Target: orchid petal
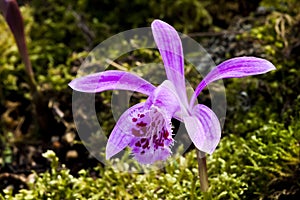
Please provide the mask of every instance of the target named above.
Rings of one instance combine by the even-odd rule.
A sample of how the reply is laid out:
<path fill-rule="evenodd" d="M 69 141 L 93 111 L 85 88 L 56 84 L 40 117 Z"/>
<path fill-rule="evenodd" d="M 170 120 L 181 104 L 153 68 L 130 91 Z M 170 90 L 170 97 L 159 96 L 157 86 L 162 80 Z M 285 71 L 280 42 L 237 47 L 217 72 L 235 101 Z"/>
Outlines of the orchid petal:
<path fill-rule="evenodd" d="M 158 161 L 163 161 L 170 157 L 172 153 L 170 148 L 174 142 L 172 135 L 171 116 L 167 116 L 161 109 L 153 105 L 150 109 L 141 110 L 136 113 L 139 115 L 135 115 L 134 121 L 136 122 L 132 129 L 132 133 L 136 136 L 129 145 L 132 151 L 133 156 L 139 163 L 144 164 L 152 164 Z"/>
<path fill-rule="evenodd" d="M 150 83 L 138 76 L 132 73 L 115 70 L 113 70 L 96 73 L 75 79 L 68 84 L 73 89 L 82 92 L 91 93 L 95 93 L 104 91 L 109 90 L 128 90 L 138 92 L 149 95 L 154 91 L 155 87 Z"/>
<path fill-rule="evenodd" d="M 221 130 L 219 121 L 217 117 L 213 111 L 209 108 L 204 105 L 199 104 L 194 107 L 193 112 L 193 116 L 184 116 L 183 119 L 188 133 L 192 141 L 198 150 L 211 154 L 214 151 L 220 140 L 221 134 Z"/>
<path fill-rule="evenodd" d="M 186 108 L 181 101 L 180 97 L 178 95 L 174 86 L 171 81 L 167 80 L 166 80 L 154 90 L 153 94 L 149 97 L 145 103 L 145 107 L 149 107 L 153 105 L 158 107 L 164 111 L 169 116 L 173 116 L 175 112 L 179 112 L 180 111 L 185 114 L 187 114 L 187 112 Z"/>
<path fill-rule="evenodd" d="M 134 110 L 143 108 L 144 104 L 145 103 L 140 103 L 131 107 L 123 113 L 117 122 L 114 128 L 109 137 L 108 142 L 106 148 L 106 159 L 110 158 L 121 151 L 127 146 L 128 146 L 135 137 L 135 136 L 131 134 L 132 126 L 131 117 L 130 115 Z"/>
<path fill-rule="evenodd" d="M 195 101 L 197 97 L 204 88 L 210 83 L 217 80 L 225 78 L 238 78 L 252 75 L 256 75 L 265 73 L 269 71 L 274 70 L 276 69 L 274 65 L 270 62 L 266 60 L 261 58 L 251 57 L 237 57 L 223 62 L 217 66 L 211 71 L 209 73 L 200 83 L 197 87 L 192 97 L 190 102 L 190 106 L 193 106 Z"/>
<path fill-rule="evenodd" d="M 221 126 L 218 118 L 214 112 L 208 107 L 202 104 L 199 104 L 194 107 L 193 111 L 193 115 L 196 116 L 202 125 L 204 129 L 205 140 L 206 142 L 205 146 L 207 147 L 205 152 L 210 153 L 212 153 L 215 149 L 219 142 L 221 137 Z"/>
<path fill-rule="evenodd" d="M 165 68 L 167 77 L 173 84 L 177 86 L 176 90 L 181 98 L 182 98 L 183 102 L 187 104 L 187 99 L 185 86 L 184 67 L 184 59 L 182 45 L 180 38 L 177 32 L 173 27 L 166 23 L 162 21 L 158 20 L 154 20 L 151 25 L 154 38 L 157 46 L 160 52 Z"/>

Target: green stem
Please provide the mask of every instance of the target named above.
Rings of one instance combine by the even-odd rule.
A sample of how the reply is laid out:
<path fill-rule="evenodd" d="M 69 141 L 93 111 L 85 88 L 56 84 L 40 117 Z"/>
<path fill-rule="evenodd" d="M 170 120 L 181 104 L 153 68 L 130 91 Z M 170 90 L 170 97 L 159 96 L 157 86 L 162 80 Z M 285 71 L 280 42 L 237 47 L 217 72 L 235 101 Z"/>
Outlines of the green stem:
<path fill-rule="evenodd" d="M 200 187 L 202 192 L 206 193 L 207 192 L 209 187 L 208 178 L 207 170 L 206 159 L 205 153 L 201 151 L 197 150 L 196 150 L 198 166 L 198 170 L 200 182 Z"/>

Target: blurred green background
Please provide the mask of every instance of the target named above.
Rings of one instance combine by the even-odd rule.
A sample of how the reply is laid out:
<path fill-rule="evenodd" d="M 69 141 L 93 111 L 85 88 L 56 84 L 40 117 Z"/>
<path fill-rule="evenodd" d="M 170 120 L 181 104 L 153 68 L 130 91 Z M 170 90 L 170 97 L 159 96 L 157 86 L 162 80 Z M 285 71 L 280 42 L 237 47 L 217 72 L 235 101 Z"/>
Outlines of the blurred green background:
<path fill-rule="evenodd" d="M 0 184 L 1 190 L 0 199 L 202 199 L 197 172 L 196 156 L 194 149 L 183 155 L 175 155 L 176 160 L 163 169 L 142 174 L 138 174 L 118 171 L 108 166 L 104 167 L 88 153 L 78 137 L 72 116 L 72 91 L 67 84 L 76 77 L 76 73 L 90 50 L 102 41 L 119 32 L 140 27 L 148 27 L 154 19 L 161 19 L 174 26 L 177 31 L 187 34 L 200 43 L 211 55 L 216 64 L 233 57 L 246 55 L 266 58 L 276 66 L 277 70 L 267 74 L 248 78 L 224 80 L 227 100 L 227 113 L 221 141 L 215 153 L 207 158 L 210 187 L 209 193 L 212 199 L 296 199 L 300 192 L 299 148 L 300 136 L 300 13 L 300 2 L 296 0 L 257 0 L 253 1 L 239 0 L 173 0 L 135 0 L 131 1 L 115 0 L 80 0 L 76 1 L 66 0 L 18 1 L 24 19 L 27 43 L 36 79 L 45 99 L 53 122 L 49 123 L 49 131 L 43 133 L 37 126 L 36 117 L 32 111 L 32 100 L 27 82 L 23 64 L 13 37 L 4 19 L 0 15 L 0 145 Z M 103 129 L 109 134 L 115 124 L 110 109 L 111 92 L 105 92 L 97 95 L 96 105 Z M 160 59 L 158 52 L 145 49 L 134 52 L 115 61 L 119 65 L 128 70 L 137 66 L 141 61 L 145 63 Z M 190 70 L 191 66 L 187 66 L 186 71 L 189 82 L 195 87 L 202 78 Z M 198 100 L 209 104 L 209 93 L 205 90 Z M 145 98 L 136 94 L 134 101 L 138 102 Z M 97 133 L 94 138 L 97 144 Z"/>

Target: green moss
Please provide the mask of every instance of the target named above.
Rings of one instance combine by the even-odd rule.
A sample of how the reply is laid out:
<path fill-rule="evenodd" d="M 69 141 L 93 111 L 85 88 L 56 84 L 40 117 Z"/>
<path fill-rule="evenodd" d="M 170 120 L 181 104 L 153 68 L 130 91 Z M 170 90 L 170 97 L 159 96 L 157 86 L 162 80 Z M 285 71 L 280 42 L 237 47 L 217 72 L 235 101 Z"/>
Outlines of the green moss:
<path fill-rule="evenodd" d="M 213 155 L 208 157 L 208 163 L 210 187 L 209 192 L 213 199 L 242 199 L 273 198 L 275 193 L 283 196 L 287 195 L 291 195 L 297 190 L 296 185 L 300 183 L 296 176 L 298 168 L 300 163 L 299 159 L 298 142 L 300 138 L 299 133 L 299 126 L 296 122 L 286 129 L 281 123 L 270 121 L 253 132 L 248 132 L 244 138 L 240 137 L 233 133 L 223 138 L 217 150 Z M 195 153 L 193 150 L 184 157 L 176 154 L 176 161 L 171 163 L 163 170 L 149 171 L 145 171 L 145 174 L 139 174 L 119 171 L 108 166 L 104 168 L 100 167 L 96 169 L 99 177 L 90 177 L 88 171 L 81 170 L 78 177 L 70 176 L 70 171 L 63 166 L 59 167 L 58 160 L 54 153 L 50 151 L 43 155 L 51 160 L 51 170 L 41 174 L 35 174 L 35 182 L 31 183 L 29 190 L 22 190 L 17 194 L 13 196 L 9 190 L 4 190 L 6 199 L 100 199 L 104 198 L 109 199 L 130 199 L 134 198 L 153 199 L 189 199 L 191 198 L 202 199 L 203 197 L 199 188 L 199 182 L 197 176 L 197 166 Z M 290 185 L 284 185 L 288 179 Z"/>

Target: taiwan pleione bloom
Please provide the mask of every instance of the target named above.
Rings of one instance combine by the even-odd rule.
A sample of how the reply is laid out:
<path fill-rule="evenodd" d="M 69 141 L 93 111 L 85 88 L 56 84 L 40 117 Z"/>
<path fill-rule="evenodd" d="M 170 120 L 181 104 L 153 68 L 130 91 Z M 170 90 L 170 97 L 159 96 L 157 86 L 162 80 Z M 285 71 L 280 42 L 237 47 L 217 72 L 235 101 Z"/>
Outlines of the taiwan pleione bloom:
<path fill-rule="evenodd" d="M 154 20 L 151 25 L 154 39 L 162 58 L 167 76 L 167 80 L 163 81 L 160 85 L 156 87 L 147 81 L 132 73 L 118 70 L 110 70 L 89 75 L 75 79 L 68 85 L 73 89 L 80 92 L 95 93 L 110 90 L 128 90 L 142 93 L 148 96 L 146 101 L 132 106 L 121 115 L 109 137 L 106 149 L 106 159 L 110 158 L 118 153 L 128 146 L 130 147 L 134 158 L 141 164 L 151 164 L 157 161 L 165 161 L 171 154 L 171 148 L 174 142 L 172 135 L 171 119 L 175 118 L 184 123 L 190 138 L 196 147 L 201 151 L 209 154 L 213 153 L 220 140 L 221 134 L 221 128 L 219 120 L 213 111 L 207 106 L 200 104 L 196 104 L 197 97 L 204 88 L 210 83 L 217 80 L 225 78 L 237 78 L 252 75 L 262 74 L 275 69 L 274 65 L 268 61 L 264 59 L 253 57 L 239 57 L 228 60 L 220 64 L 210 71 L 206 77 L 202 80 L 195 90 L 190 100 L 188 99 L 186 91 L 184 71 L 184 61 L 182 45 L 179 35 L 173 27 L 162 21 L 158 20 Z"/>

